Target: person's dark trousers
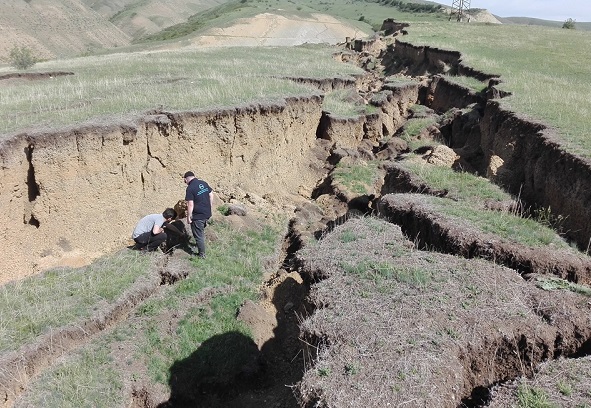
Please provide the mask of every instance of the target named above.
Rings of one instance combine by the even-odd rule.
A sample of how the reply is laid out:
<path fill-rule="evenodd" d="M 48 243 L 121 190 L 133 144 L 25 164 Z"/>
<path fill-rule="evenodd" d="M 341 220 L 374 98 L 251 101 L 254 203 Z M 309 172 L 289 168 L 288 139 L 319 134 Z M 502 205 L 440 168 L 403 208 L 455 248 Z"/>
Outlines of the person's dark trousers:
<path fill-rule="evenodd" d="M 151 231 L 142 234 L 137 237 L 134 240 L 139 247 L 146 247 L 146 250 L 151 251 L 156 251 L 161 244 L 166 241 L 167 237 L 166 233 L 163 232 L 154 236 Z"/>
<path fill-rule="evenodd" d="M 191 225 L 191 230 L 194 237 L 196 241 L 197 251 L 198 251 L 197 255 L 205 258 L 205 239 L 204 230 L 207 224 L 207 220 L 192 220 Z"/>

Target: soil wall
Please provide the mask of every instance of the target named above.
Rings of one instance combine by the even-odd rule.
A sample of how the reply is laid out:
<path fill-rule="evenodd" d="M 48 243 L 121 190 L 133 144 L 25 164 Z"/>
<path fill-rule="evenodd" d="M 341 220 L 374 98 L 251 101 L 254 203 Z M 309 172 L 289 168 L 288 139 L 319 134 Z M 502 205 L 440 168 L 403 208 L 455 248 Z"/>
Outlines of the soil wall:
<path fill-rule="evenodd" d="M 591 217 L 591 162 L 585 159 L 564 151 L 555 133 L 543 125 L 521 118 L 517 114 L 502 109 L 497 102 L 492 101 L 487 104 L 481 123 L 481 146 L 486 163 L 495 163 L 495 170 L 489 177 L 529 204 L 551 209 L 552 215 L 556 216 L 560 214 L 566 217 L 563 223 L 563 227 L 568 237 L 576 241 L 580 248 L 586 249 L 590 243 L 591 225 L 588 221 Z"/>
<path fill-rule="evenodd" d="M 547 126 L 520 116 L 501 107 L 498 100 L 491 99 L 484 101 L 479 97 L 461 96 L 462 88 L 436 78 L 430 87 L 426 103 L 441 111 L 454 106 L 461 107 L 463 103 L 479 103 L 484 107 L 478 132 L 450 135 L 453 140 L 466 140 L 466 148 L 472 151 L 475 145 L 479 147 L 482 161 L 476 168 L 487 169 L 487 176 L 523 201 L 526 206 L 550 208 L 554 216 L 562 215 L 565 219 L 562 225 L 564 234 L 582 249 L 587 249 L 591 242 L 591 225 L 588 221 L 591 217 L 591 161 L 565 151 L 559 140 L 559 136 Z M 424 46 L 416 46 L 397 40 L 394 47 L 388 47 L 386 61 L 400 61 L 392 66 L 402 71 L 401 63 L 408 72 L 423 73 L 459 73 L 483 80 L 490 79 L 488 97 L 501 96 L 506 93 L 495 90 L 493 85 L 498 84 L 497 75 L 490 75 L 462 66 L 461 54 Z M 463 132 L 464 126 L 455 126 L 453 130 Z"/>
<path fill-rule="evenodd" d="M 110 250 L 129 244 L 131 233 L 136 223 L 143 215 L 159 212 L 184 198 L 185 186 L 181 178 L 184 171 L 191 170 L 208 181 L 217 192 L 246 191 L 263 196 L 296 194 L 301 185 L 314 185 L 321 176 L 316 132 L 321 115 L 322 96 L 285 99 L 284 103 L 271 106 L 251 106 L 226 110 L 175 113 L 153 112 L 131 122 L 98 127 L 92 126 L 73 128 L 51 133 L 18 135 L 0 145 L 0 209 L 3 220 L 3 255 L 0 259 L 0 283 L 14 280 L 50 267 L 60 265 L 77 266 L 86 263 Z"/>

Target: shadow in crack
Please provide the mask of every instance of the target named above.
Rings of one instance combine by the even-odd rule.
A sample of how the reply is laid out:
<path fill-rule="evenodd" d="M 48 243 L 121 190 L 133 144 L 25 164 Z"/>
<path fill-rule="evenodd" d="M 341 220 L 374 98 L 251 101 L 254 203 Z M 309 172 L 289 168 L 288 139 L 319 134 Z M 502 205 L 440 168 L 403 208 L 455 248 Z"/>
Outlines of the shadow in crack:
<path fill-rule="evenodd" d="M 170 369 L 170 377 L 169 382 L 171 393 L 169 400 L 158 405 L 161 408 L 167 408 L 228 407 L 224 401 L 232 399 L 243 391 L 255 385 L 262 371 L 262 365 L 258 348 L 252 339 L 239 332 L 229 332 L 214 336 L 202 343 L 200 347 L 186 359 L 175 362 Z"/>
<path fill-rule="evenodd" d="M 302 379 L 304 372 L 304 345 L 299 338 L 299 320 L 310 312 L 305 301 L 308 293 L 308 285 L 301 280 L 299 274 L 282 272 L 278 276 L 272 295 L 276 324 L 272 331 L 272 337 L 263 343 L 260 350 L 252 339 L 239 332 L 230 332 L 214 336 L 204 342 L 195 352 L 185 359 L 175 362 L 170 369 L 170 378 L 169 383 L 171 391 L 169 400 L 158 405 L 159 408 L 197 408 L 201 407 L 216 408 L 257 408 L 262 407 L 295 408 L 299 406 L 292 390 L 292 386 Z M 250 314 L 254 322 L 264 320 L 268 312 L 261 306 L 250 302 L 253 306 L 245 313 L 242 309 L 240 314 Z"/>

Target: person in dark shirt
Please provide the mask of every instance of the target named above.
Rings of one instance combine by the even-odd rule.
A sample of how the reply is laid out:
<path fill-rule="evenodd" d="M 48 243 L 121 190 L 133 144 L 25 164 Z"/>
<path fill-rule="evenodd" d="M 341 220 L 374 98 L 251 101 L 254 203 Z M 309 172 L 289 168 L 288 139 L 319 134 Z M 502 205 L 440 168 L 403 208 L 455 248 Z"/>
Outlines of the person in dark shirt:
<path fill-rule="evenodd" d="M 187 223 L 191 226 L 191 230 L 196 242 L 196 251 L 192 247 L 191 252 L 201 258 L 205 258 L 205 237 L 204 232 L 207 222 L 212 215 L 213 192 L 208 183 L 200 179 L 196 178 L 194 172 L 188 171 L 183 176 L 185 184 L 187 184 L 185 200 L 187 201 Z"/>

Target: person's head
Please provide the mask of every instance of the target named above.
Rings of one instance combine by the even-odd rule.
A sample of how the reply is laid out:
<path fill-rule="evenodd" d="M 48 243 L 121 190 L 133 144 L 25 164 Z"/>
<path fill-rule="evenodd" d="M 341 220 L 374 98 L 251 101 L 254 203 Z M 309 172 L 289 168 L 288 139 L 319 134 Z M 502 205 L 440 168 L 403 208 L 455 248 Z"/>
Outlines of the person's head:
<path fill-rule="evenodd" d="M 187 171 L 184 175 L 183 178 L 185 183 L 188 184 L 194 177 L 195 179 L 195 174 L 191 171 Z"/>
<path fill-rule="evenodd" d="M 176 218 L 177 214 L 175 210 L 171 208 L 166 208 L 162 214 L 166 221 L 171 221 L 171 220 Z"/>

